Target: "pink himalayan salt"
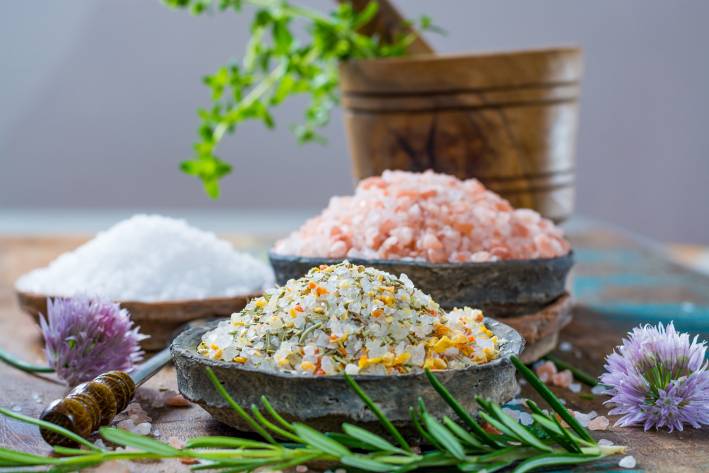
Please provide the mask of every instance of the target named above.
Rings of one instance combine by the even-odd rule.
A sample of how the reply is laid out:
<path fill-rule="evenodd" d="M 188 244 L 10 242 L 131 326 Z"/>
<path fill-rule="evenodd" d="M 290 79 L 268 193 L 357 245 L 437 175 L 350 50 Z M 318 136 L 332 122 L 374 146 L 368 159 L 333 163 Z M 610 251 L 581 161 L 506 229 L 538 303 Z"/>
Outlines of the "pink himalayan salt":
<path fill-rule="evenodd" d="M 537 375 L 542 382 L 546 383 L 550 382 L 557 373 L 557 368 L 553 363 L 549 361 L 544 362 L 539 364 L 535 367 L 535 371 Z"/>
<path fill-rule="evenodd" d="M 570 246 L 563 236 L 563 232 L 533 210 L 512 208 L 509 203 L 474 179 L 462 181 L 454 177 L 429 171 L 422 173 L 398 171 L 385 171 L 381 177 L 371 177 L 360 182 L 353 196 L 331 198 L 328 206 L 320 215 L 307 221 L 300 229 L 275 244 L 274 251 L 279 254 L 315 257 L 383 259 L 410 259 L 440 263 L 477 262 L 516 259 L 549 258 L 564 255 L 570 250 Z"/>
<path fill-rule="evenodd" d="M 598 416 L 591 420 L 587 426 L 589 430 L 596 431 L 603 431 L 607 430 L 610 424 L 609 419 L 604 416 Z"/>
<path fill-rule="evenodd" d="M 567 369 L 557 373 L 553 375 L 551 380 L 553 385 L 565 388 L 569 388 L 573 381 L 573 376 L 571 372 Z"/>

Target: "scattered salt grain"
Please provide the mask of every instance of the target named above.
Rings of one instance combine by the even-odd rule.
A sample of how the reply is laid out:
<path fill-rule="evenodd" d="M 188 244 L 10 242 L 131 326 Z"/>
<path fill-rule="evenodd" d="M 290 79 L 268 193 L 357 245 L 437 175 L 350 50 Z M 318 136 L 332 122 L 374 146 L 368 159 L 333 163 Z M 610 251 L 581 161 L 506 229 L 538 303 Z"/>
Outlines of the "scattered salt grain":
<path fill-rule="evenodd" d="M 557 373 L 552 376 L 552 383 L 556 386 L 564 388 L 569 388 L 573 381 L 573 375 L 570 370 L 564 370 Z"/>
<path fill-rule="evenodd" d="M 151 433 L 152 436 L 157 438 L 161 436 L 161 431 L 156 429 L 152 432 Z"/>
<path fill-rule="evenodd" d="M 588 429 L 594 431 L 603 431 L 608 429 L 610 423 L 608 419 L 604 416 L 598 416 L 591 420 L 588 424 Z"/>
<path fill-rule="evenodd" d="M 181 449 L 185 447 L 186 443 L 185 441 L 176 437 L 172 436 L 168 438 L 167 443 L 172 447 L 177 449 Z"/>
<path fill-rule="evenodd" d="M 274 251 L 279 254 L 334 258 L 403 259 L 423 260 L 435 263 L 452 262 L 473 262 L 556 257 L 568 253 L 570 246 L 563 236 L 563 231 L 533 210 L 513 208 L 509 203 L 474 179 L 462 181 L 452 176 L 430 172 L 416 173 L 400 171 L 386 171 L 379 177 L 371 177 L 360 182 L 353 196 L 332 198 L 327 208 L 318 216 L 306 222 L 300 229 L 275 244 Z"/>
<path fill-rule="evenodd" d="M 537 375 L 542 382 L 546 383 L 550 382 L 557 373 L 557 369 L 553 362 L 548 361 L 544 361 L 536 364 L 534 369 Z"/>
<path fill-rule="evenodd" d="M 634 468 L 637 464 L 636 460 L 633 456 L 629 455 L 624 457 L 620 460 L 618 464 L 620 467 L 629 469 Z"/>
<path fill-rule="evenodd" d="M 571 383 L 568 387 L 571 392 L 575 393 L 579 393 L 581 390 L 581 384 L 579 383 Z"/>
<path fill-rule="evenodd" d="M 11 409 L 15 412 L 22 412 L 22 407 L 18 405 L 13 405 Z"/>
<path fill-rule="evenodd" d="M 600 446 L 611 446 L 615 443 L 607 439 L 601 439 L 596 443 Z"/>
<path fill-rule="evenodd" d="M 32 392 L 31 395 L 32 400 L 36 403 L 39 404 L 43 403 L 43 401 L 42 397 L 39 393 L 35 392 Z"/>
<path fill-rule="evenodd" d="M 587 413 L 583 413 L 578 411 L 573 412 L 575 418 L 583 427 L 587 427 L 591 421 L 597 417 L 598 415 L 596 411 L 591 411 Z"/>
<path fill-rule="evenodd" d="M 179 394 L 173 394 L 165 399 L 165 406 L 176 408 L 184 408 L 189 407 L 193 404 L 189 401 Z"/>
<path fill-rule="evenodd" d="M 571 352 L 573 348 L 572 344 L 568 342 L 561 342 L 559 345 L 559 350 L 563 352 Z"/>
<path fill-rule="evenodd" d="M 144 422 L 136 425 L 132 432 L 141 435 L 149 435 L 152 429 L 152 424 L 148 422 Z"/>
<path fill-rule="evenodd" d="M 607 394 L 608 390 L 607 386 L 606 386 L 602 384 L 596 384 L 598 385 L 592 387 L 591 392 L 592 394 L 597 395 L 602 395 Z"/>
<path fill-rule="evenodd" d="M 67 297 L 83 294 L 104 297 L 114 300 L 159 301 L 241 295 L 260 291 L 272 283 L 273 277 L 270 267 L 249 255 L 236 251 L 229 242 L 219 239 L 213 234 L 190 226 L 184 221 L 156 215 L 137 215 L 115 225 L 73 251 L 63 254 L 46 267 L 32 271 L 19 279 L 15 287 L 21 291 Z"/>
<path fill-rule="evenodd" d="M 298 465 L 297 467 L 296 465 L 295 471 L 298 473 L 305 473 L 310 469 L 305 465 Z"/>

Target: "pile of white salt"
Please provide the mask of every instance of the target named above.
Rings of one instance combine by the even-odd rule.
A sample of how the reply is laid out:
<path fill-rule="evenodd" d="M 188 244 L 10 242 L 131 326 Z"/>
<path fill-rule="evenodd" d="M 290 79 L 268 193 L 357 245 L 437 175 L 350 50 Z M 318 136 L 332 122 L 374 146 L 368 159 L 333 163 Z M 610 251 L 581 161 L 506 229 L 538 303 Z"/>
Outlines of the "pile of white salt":
<path fill-rule="evenodd" d="M 184 221 L 156 215 L 136 215 L 115 225 L 73 251 L 63 254 L 46 267 L 32 271 L 19 279 L 16 284 L 17 289 L 24 292 L 66 297 L 81 295 L 103 297 L 118 301 L 164 301 L 234 296 L 259 292 L 273 283 L 273 275 L 269 266 L 248 254 L 236 251 L 230 243 L 214 235 L 191 226 Z"/>
<path fill-rule="evenodd" d="M 353 196 L 333 197 L 325 210 L 288 237 L 276 243 L 274 250 L 277 254 L 316 257 L 382 259 L 409 259 L 441 263 L 476 262 L 515 259 L 550 258 L 564 255 L 571 250 L 560 229 L 531 209 L 515 209 L 504 199 L 487 189 L 476 179 L 460 180 L 452 176 L 430 172 L 416 173 L 397 171 L 385 171 L 381 177 L 371 177 L 360 182 Z"/>

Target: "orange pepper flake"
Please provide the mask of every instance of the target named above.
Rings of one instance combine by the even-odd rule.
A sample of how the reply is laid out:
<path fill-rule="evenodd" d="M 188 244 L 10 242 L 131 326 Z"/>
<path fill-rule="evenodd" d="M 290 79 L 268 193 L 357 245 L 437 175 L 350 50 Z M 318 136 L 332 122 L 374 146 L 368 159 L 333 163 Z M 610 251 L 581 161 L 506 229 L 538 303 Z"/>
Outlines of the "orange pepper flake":
<path fill-rule="evenodd" d="M 296 304 L 296 307 L 295 305 L 294 309 L 299 312 L 303 312 L 304 310 L 300 304 Z"/>
<path fill-rule="evenodd" d="M 319 286 L 316 289 L 317 294 L 320 296 L 326 294 L 330 293 L 329 292 L 326 288 Z"/>
<path fill-rule="evenodd" d="M 310 289 L 314 289 L 319 286 L 315 283 L 316 282 L 310 281 L 308 284 L 308 288 Z"/>
<path fill-rule="evenodd" d="M 327 268 L 328 266 L 329 265 L 322 264 L 320 266 L 319 264 L 319 269 L 323 270 Z"/>
<path fill-rule="evenodd" d="M 337 350 L 341 355 L 346 356 L 348 355 L 348 353 L 346 349 L 342 346 L 340 346 Z"/>
<path fill-rule="evenodd" d="M 374 310 L 373 310 L 371 315 L 376 318 L 380 317 L 384 312 L 383 309 L 379 308 Z"/>

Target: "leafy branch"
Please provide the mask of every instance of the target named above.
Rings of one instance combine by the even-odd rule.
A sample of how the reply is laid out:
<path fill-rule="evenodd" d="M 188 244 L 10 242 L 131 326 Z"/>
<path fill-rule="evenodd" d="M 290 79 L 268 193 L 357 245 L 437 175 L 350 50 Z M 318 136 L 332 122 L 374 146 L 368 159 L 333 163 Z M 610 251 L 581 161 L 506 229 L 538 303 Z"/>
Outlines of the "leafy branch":
<path fill-rule="evenodd" d="M 250 30 L 251 35 L 241 62 L 220 67 L 215 73 L 204 78 L 204 82 L 211 90 L 212 107 L 197 110 L 201 123 L 199 127 L 199 139 L 194 145 L 194 157 L 181 164 L 181 170 L 202 180 L 205 191 L 213 198 L 219 197 L 219 180 L 232 171 L 231 165 L 217 156 L 216 149 L 225 135 L 234 133 L 238 125 L 247 120 L 259 120 L 271 129 L 275 126 L 271 111 L 289 97 L 300 94 L 309 95 L 309 103 L 304 111 L 304 123 L 291 127 L 300 143 L 325 141 L 317 130 L 328 124 L 332 108 L 339 103 L 337 64 L 341 62 L 356 59 L 402 56 L 415 37 L 414 33 L 402 35 L 389 45 L 377 38 L 358 33 L 359 28 L 371 21 L 378 11 L 378 2 L 372 1 L 362 11 L 356 12 L 350 3 L 343 3 L 328 14 L 289 3 L 285 0 L 163 0 L 169 7 L 185 9 L 196 15 L 211 11 L 241 11 L 244 3 L 255 8 Z M 438 30 L 428 17 L 423 17 L 416 26 L 420 30 Z M 300 23 L 305 27 L 305 39 L 298 40 L 293 28 Z"/>
<path fill-rule="evenodd" d="M 0 449 L 0 467 L 23 467 L 46 466 L 55 471 L 73 471 L 118 459 L 135 460 L 186 458 L 199 460 L 192 470 L 216 470 L 224 472 L 246 472 L 258 468 L 283 469 L 311 462 L 329 462 L 373 472 L 405 472 L 436 467 L 454 467 L 463 472 L 491 472 L 514 466 L 516 473 L 533 471 L 542 468 L 591 462 L 603 457 L 624 452 L 625 446 L 599 446 L 546 386 L 515 356 L 512 361 L 520 373 L 549 404 L 554 413 L 566 421 L 571 428 L 564 428 L 554 415 L 544 411 L 531 401 L 527 403 L 534 421 L 530 427 L 523 426 L 502 411 L 501 406 L 481 398 L 477 399 L 481 419 L 496 429 L 498 434 L 488 433 L 462 406 L 430 371 L 426 371 L 429 382 L 458 417 L 457 421 L 448 417 L 437 419 L 430 413 L 422 400 L 410 409 L 412 422 L 425 443 L 420 453 L 411 448 L 399 431 L 351 377 L 344 376 L 361 399 L 375 414 L 395 442 L 357 426 L 345 423 L 341 433 L 322 433 L 304 424 L 289 422 L 273 409 L 268 399 L 262 396 L 262 406 L 250 405 L 251 414 L 231 397 L 212 371 L 208 369 L 208 376 L 218 391 L 235 411 L 262 437 L 262 441 L 236 437 L 209 436 L 190 439 L 184 448 L 178 449 L 152 438 L 109 427 L 102 427 L 99 432 L 103 439 L 127 449 L 113 451 L 99 448 L 61 427 L 50 424 L 51 429 L 85 446 L 87 450 L 54 446 L 55 457 L 40 456 L 8 449 Z M 0 414 L 48 429 L 48 423 L 2 409 Z M 275 436 L 289 439 L 287 443 L 276 441 Z"/>

